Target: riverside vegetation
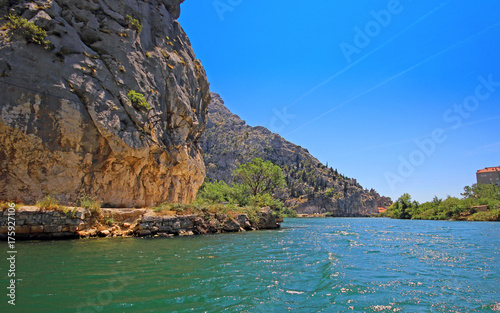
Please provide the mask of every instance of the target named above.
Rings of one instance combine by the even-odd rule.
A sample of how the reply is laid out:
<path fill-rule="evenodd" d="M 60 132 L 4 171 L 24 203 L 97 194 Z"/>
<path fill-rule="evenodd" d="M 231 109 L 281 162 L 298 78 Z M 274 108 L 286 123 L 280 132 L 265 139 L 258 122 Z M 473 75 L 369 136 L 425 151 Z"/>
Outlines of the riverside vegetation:
<path fill-rule="evenodd" d="M 222 203 L 232 208 L 245 208 L 244 210 L 251 208 L 269 207 L 277 217 L 297 217 L 296 211 L 284 207 L 283 201 L 274 196 L 285 188 L 286 188 L 285 175 L 280 167 L 269 161 L 264 161 L 260 158 L 255 158 L 250 163 L 241 164 L 233 171 L 234 181 L 230 186 L 225 181 L 206 182 L 203 184 L 196 198 L 195 204 L 202 205 L 214 205 Z"/>
<path fill-rule="evenodd" d="M 416 201 L 412 201 L 411 196 L 407 193 L 402 195 L 394 204 L 390 206 L 387 212 L 380 215 L 398 219 L 442 220 L 482 221 L 500 221 L 500 187 L 493 184 L 473 184 L 475 185 L 465 187 L 461 199 L 449 196 L 444 200 L 436 197 L 431 201 L 420 204 Z M 485 212 L 477 210 L 481 208 L 487 209 Z"/>

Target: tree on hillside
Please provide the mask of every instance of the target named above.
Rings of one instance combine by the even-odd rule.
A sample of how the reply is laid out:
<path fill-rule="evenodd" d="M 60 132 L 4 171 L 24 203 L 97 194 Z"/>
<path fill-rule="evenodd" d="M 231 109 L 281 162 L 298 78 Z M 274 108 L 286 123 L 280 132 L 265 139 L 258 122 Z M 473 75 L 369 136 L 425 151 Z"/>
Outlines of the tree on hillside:
<path fill-rule="evenodd" d="M 285 187 L 285 176 L 282 170 L 279 166 L 275 165 L 269 161 L 264 161 L 260 158 L 255 158 L 250 163 L 242 164 L 234 171 L 233 175 L 249 187 L 252 195 L 255 196 L 265 194 L 272 194 L 276 189 Z"/>

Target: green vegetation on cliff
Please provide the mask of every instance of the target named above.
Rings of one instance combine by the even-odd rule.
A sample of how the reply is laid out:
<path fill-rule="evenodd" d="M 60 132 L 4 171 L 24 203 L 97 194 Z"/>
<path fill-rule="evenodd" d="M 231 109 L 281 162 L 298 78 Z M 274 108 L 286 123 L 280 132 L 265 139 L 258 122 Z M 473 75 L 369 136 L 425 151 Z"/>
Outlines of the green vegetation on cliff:
<path fill-rule="evenodd" d="M 384 215 L 388 217 L 399 219 L 445 220 L 493 221 L 500 221 L 500 187 L 495 185 L 473 184 L 475 185 L 465 187 L 462 199 L 449 196 L 445 200 L 435 197 L 432 201 L 420 204 L 416 201 L 412 201 L 410 194 L 403 194 L 388 210 Z"/>
<path fill-rule="evenodd" d="M 147 101 L 142 93 L 139 93 L 131 89 L 128 93 L 128 97 L 134 107 L 139 110 L 143 109 L 144 110 L 149 110 L 152 108 L 151 107 Z"/>
<path fill-rule="evenodd" d="M 132 16 L 128 15 L 126 16 L 126 20 L 129 24 L 130 28 L 138 32 L 139 34 L 142 30 L 142 26 L 139 20 L 133 18 Z"/>
<path fill-rule="evenodd" d="M 53 44 L 48 40 L 46 40 L 47 32 L 43 29 L 38 26 L 34 23 L 29 21 L 25 18 L 11 14 L 4 17 L 7 22 L 3 27 L 9 31 L 11 35 L 17 36 L 25 39 L 29 43 L 34 43 L 42 46 L 47 49 L 53 49 Z"/>

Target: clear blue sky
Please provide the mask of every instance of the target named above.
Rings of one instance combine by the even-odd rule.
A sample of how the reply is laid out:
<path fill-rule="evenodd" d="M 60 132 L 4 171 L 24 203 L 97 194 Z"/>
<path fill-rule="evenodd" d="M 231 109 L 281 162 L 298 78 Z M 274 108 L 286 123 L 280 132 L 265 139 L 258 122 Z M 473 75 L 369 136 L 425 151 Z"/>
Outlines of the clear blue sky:
<path fill-rule="evenodd" d="M 280 134 L 286 139 L 307 149 L 321 161 L 358 180 L 366 188 L 374 188 L 380 193 L 396 199 L 406 191 L 419 201 L 429 201 L 433 197 L 460 196 L 464 186 L 475 183 L 475 171 L 488 166 L 500 166 L 500 0 L 459 1 L 403 0 L 365 1 L 294 1 L 233 0 L 201 1 L 187 0 L 182 6 L 180 22 L 190 38 L 195 52 L 207 71 L 212 91 L 221 94 L 230 110 L 253 126 L 262 125 Z"/>

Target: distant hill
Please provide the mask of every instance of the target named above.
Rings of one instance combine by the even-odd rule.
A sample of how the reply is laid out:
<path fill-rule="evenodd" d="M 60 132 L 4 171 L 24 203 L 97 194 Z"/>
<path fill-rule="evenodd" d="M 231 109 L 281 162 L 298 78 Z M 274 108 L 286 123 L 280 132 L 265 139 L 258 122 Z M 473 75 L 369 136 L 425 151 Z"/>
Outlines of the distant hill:
<path fill-rule="evenodd" d="M 212 92 L 206 129 L 201 139 L 207 173 L 206 181 L 214 181 L 221 180 L 231 184 L 233 180 L 232 173 L 239 164 L 246 163 L 257 157 L 268 160 L 281 167 L 286 175 L 287 188 L 278 196 L 285 200 L 287 205 L 300 213 L 321 213 L 330 212 L 334 216 L 362 216 L 378 212 L 377 207 L 391 205 L 390 198 L 382 197 L 374 190 L 366 190 L 354 179 L 343 176 L 335 169 L 325 166 L 305 149 L 286 140 L 264 127 L 252 127 L 248 125 L 236 115 L 230 112 L 219 95 Z"/>

